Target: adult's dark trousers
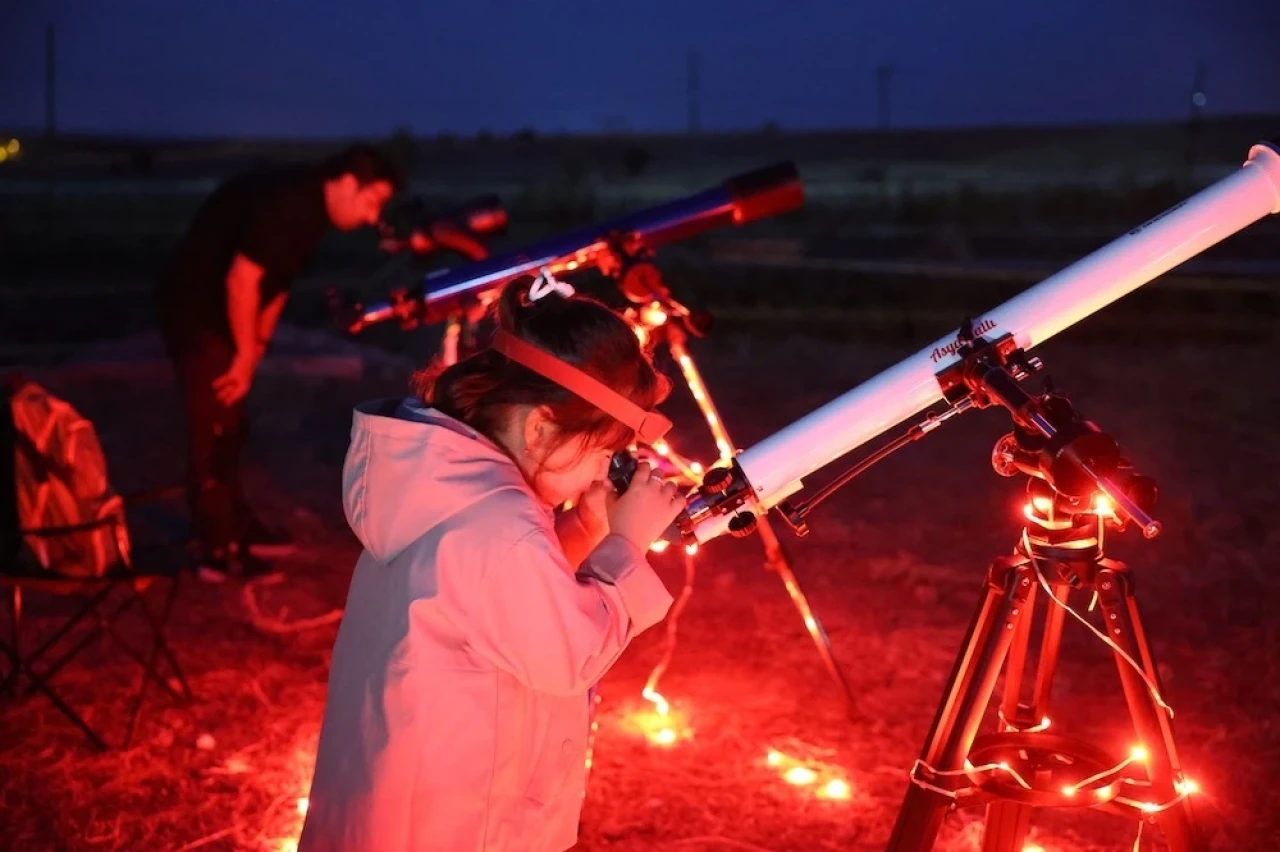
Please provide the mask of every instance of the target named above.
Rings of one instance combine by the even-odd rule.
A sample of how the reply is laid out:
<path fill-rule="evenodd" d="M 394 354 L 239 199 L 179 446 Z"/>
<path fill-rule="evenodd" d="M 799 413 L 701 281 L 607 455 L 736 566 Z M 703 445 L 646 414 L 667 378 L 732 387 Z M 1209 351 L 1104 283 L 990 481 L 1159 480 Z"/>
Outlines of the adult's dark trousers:
<path fill-rule="evenodd" d="M 174 367 L 184 408 L 187 430 L 187 492 L 194 535 L 209 556 L 223 556 L 230 545 L 240 543 L 247 532 L 251 516 L 245 498 L 240 475 L 243 452 L 248 439 L 249 427 L 244 398 L 228 407 L 219 401 L 213 389 L 213 382 L 230 368 L 235 351 L 232 342 L 221 335 L 206 331 L 187 331 L 170 327 L 162 329 L 166 347 Z"/>

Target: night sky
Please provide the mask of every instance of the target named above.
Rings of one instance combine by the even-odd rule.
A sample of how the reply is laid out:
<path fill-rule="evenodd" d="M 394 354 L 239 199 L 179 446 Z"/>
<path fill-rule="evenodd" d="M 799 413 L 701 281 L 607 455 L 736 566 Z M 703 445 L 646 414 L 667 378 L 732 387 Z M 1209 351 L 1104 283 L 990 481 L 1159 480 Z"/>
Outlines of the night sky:
<path fill-rule="evenodd" d="M 891 63 L 891 121 L 894 126 L 940 126 L 1176 119 L 1186 117 L 1197 60 L 1207 63 L 1207 114 L 1280 113 L 1280 0 L 654 0 L 624 3 L 596 0 L 3 0 L 0 11 L 0 127 L 41 127 L 44 120 L 44 34 L 47 21 L 56 24 L 58 51 L 58 114 L 60 129 L 160 136 L 377 136 L 405 126 L 420 134 L 518 131 L 680 130 L 688 126 L 688 55 L 696 52 L 701 80 L 701 126 L 705 129 L 756 128 L 773 119 L 785 128 L 871 126 L 877 122 L 876 65 Z"/>

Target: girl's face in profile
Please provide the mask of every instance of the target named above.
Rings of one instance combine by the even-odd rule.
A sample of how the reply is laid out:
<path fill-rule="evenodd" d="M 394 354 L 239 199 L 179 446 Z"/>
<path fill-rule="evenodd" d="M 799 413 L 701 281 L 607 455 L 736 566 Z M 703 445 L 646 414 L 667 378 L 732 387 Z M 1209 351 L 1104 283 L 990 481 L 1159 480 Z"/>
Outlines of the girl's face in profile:
<path fill-rule="evenodd" d="M 539 498 L 549 506 L 559 506 L 568 500 L 577 501 L 594 483 L 606 481 L 614 448 L 595 442 L 588 444 L 582 434 L 565 434 L 555 423 L 551 409 L 545 405 L 514 410 L 498 438 Z"/>
<path fill-rule="evenodd" d="M 531 445 L 527 454 L 529 466 L 521 465 L 539 497 L 550 506 L 558 506 L 571 499 L 576 502 L 591 485 L 606 479 L 613 450 L 608 447 L 586 446 L 581 438 L 556 434 L 541 448 Z"/>

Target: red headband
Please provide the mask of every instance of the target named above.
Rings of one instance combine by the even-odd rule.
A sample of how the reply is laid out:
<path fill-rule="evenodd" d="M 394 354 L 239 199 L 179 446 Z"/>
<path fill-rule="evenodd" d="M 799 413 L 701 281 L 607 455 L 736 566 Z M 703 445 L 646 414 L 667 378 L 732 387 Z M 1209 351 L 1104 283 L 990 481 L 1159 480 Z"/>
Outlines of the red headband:
<path fill-rule="evenodd" d="M 647 411 L 601 382 L 566 362 L 502 329 L 498 329 L 493 337 L 492 348 L 507 357 L 570 391 L 630 428 L 646 443 L 655 444 L 672 426 L 671 421 L 657 412 Z"/>

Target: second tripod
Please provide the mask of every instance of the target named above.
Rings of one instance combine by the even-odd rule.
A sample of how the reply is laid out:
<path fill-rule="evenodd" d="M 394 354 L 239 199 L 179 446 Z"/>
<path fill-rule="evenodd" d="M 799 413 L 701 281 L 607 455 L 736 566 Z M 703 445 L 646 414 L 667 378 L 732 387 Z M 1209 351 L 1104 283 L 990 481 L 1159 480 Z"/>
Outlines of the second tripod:
<path fill-rule="evenodd" d="M 991 342 L 970 337 L 962 343 L 966 358 L 942 382 L 980 407 L 997 404 L 1012 413 L 1016 428 L 997 443 L 991 459 L 998 474 L 1027 477 L 1026 523 L 1014 554 L 991 562 L 977 608 L 922 751 L 910 774 L 911 781 L 888 847 L 891 852 L 923 852 L 932 848 L 944 816 L 952 809 L 987 806 L 983 852 L 1021 852 L 1034 808 L 1088 807 L 1132 818 L 1143 828 L 1158 825 L 1173 852 L 1200 850 L 1188 799 L 1196 786 L 1182 774 L 1175 746 L 1169 709 L 1139 611 L 1132 575 L 1124 564 L 1104 557 L 1105 530 L 1133 524 L 1151 539 L 1161 527 L 1148 513 L 1156 500 L 1156 484 L 1135 472 L 1112 437 L 1077 415 L 1070 401 L 1060 393 L 1027 394 L 1017 379 L 1040 368 L 1007 340 Z M 1116 757 L 1093 743 L 1049 732 L 1049 698 L 1067 614 L 1089 627 L 1112 651 L 1137 745 L 1125 757 Z M 1047 610 L 1029 698 L 1023 699 L 1035 607 L 1043 591 Z M 998 732 L 977 736 L 1003 668 L 1005 678 Z M 1102 611 L 1101 630 L 1069 605 L 1071 593 L 1091 595 Z"/>

